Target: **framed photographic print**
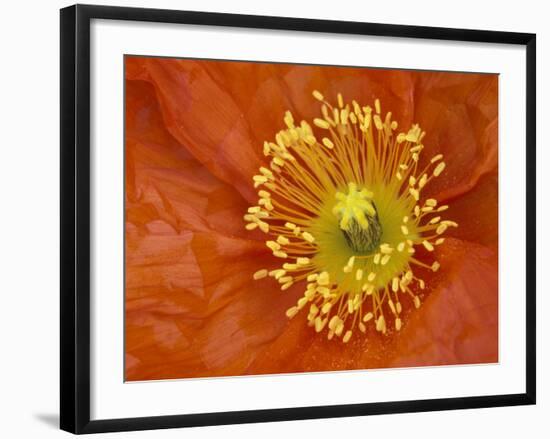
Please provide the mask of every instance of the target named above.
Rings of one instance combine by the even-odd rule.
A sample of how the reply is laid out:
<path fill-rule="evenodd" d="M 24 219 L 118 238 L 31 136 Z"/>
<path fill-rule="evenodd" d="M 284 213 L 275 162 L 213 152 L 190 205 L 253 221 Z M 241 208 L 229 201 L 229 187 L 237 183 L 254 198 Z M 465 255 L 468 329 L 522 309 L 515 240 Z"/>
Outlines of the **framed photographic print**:
<path fill-rule="evenodd" d="M 85 433 L 531 404 L 535 404 L 535 34 L 177 11 L 77 5 L 61 10 L 61 428 L 74 433 Z"/>

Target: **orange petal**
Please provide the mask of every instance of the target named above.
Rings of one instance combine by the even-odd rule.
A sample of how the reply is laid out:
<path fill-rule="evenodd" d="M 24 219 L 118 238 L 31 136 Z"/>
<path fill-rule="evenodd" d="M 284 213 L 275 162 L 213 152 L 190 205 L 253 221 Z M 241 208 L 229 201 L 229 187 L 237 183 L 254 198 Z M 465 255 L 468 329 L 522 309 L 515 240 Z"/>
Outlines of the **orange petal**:
<path fill-rule="evenodd" d="M 393 367 L 431 365 L 489 363 L 498 361 L 498 259 L 496 252 L 481 246 L 449 239 L 441 249 L 439 256 L 441 264 L 453 269 L 442 272 L 438 288 L 429 294 L 418 313 L 411 313 L 410 318 L 398 336 L 395 345 L 394 357 L 387 365 Z"/>
<path fill-rule="evenodd" d="M 497 87 L 477 79 L 463 83 L 453 83 L 457 76 L 376 70 L 263 65 L 190 61 L 129 57 L 126 76 L 141 81 L 128 81 L 127 128 L 127 367 L 128 379 L 147 379 L 383 367 L 399 364 L 414 365 L 427 361 L 437 364 L 483 361 L 496 357 L 496 312 L 496 250 L 449 239 L 441 253 L 442 271 L 432 280 L 437 286 L 396 337 L 384 337 L 371 330 L 364 336 L 356 334 L 348 345 L 329 341 L 306 326 L 299 314 L 288 324 L 283 311 L 296 301 L 296 291 L 280 292 L 271 279 L 253 282 L 250 275 L 274 262 L 261 244 L 243 240 L 242 214 L 247 206 L 240 193 L 250 200 L 255 198 L 250 179 L 261 162 L 261 141 L 273 137 L 285 109 L 292 109 L 298 119 L 319 112 L 310 90 L 318 89 L 333 100 L 336 93 L 368 103 L 379 96 L 385 112 L 390 107 L 403 126 L 417 120 L 425 128 L 433 118 L 432 133 L 436 140 L 426 148 L 444 148 L 449 171 L 431 190 L 449 199 L 472 191 L 457 201 L 462 213 L 488 200 L 496 212 L 496 114 L 494 103 Z M 461 237 L 494 245 L 497 233 L 486 234 L 493 221 L 477 221 L 473 216 L 462 218 Z M 445 345 L 419 348 L 411 327 L 430 338 L 447 329 Z M 452 329 L 441 324 L 439 313 L 454 315 Z M 490 292 L 478 297 L 476 291 L 482 288 Z M 456 304 L 457 314 L 446 309 Z M 444 111 L 448 119 L 436 118 Z"/>
<path fill-rule="evenodd" d="M 445 217 L 451 219 L 459 224 L 459 228 L 451 228 L 447 230 L 446 236 L 452 236 L 459 239 L 477 243 L 491 248 L 496 251 L 498 250 L 498 174 L 496 171 L 483 175 L 473 189 L 459 197 L 452 199 L 449 203 L 449 209 L 445 213 Z"/>
<path fill-rule="evenodd" d="M 126 334 L 126 353 L 132 360 L 127 364 L 126 375 L 127 380 L 163 379 L 206 376 L 242 375 L 258 351 L 278 335 L 286 323 L 285 311 L 297 298 L 292 294 L 284 294 L 274 286 L 272 278 L 254 281 L 251 276 L 259 267 L 272 268 L 273 259 L 262 244 L 223 236 L 213 233 L 189 233 L 177 236 L 149 236 L 135 239 L 137 246 L 129 255 L 127 261 Z"/>
<path fill-rule="evenodd" d="M 127 222 L 139 228 L 142 234 L 150 232 L 152 228 L 162 227 L 168 234 L 189 229 L 198 230 L 213 230 L 227 234 L 251 237 L 244 230 L 242 216 L 248 205 L 235 189 L 218 180 L 177 141 L 168 132 L 164 126 L 158 103 L 152 85 L 142 81 L 127 81 L 126 88 L 126 208 Z"/>
<path fill-rule="evenodd" d="M 214 175 L 223 181 L 232 185 L 250 201 L 255 197 L 250 177 L 256 172 L 261 163 L 262 145 L 253 145 L 249 126 L 238 107 L 223 85 L 216 82 L 205 70 L 202 66 L 204 62 L 199 61 L 157 58 L 138 58 L 128 57 L 127 62 L 127 77 L 133 80 L 132 73 L 139 72 L 139 77 L 148 80 L 154 85 L 166 127 L 171 134 L 182 144 Z"/>
<path fill-rule="evenodd" d="M 267 293 L 257 294 L 268 280 L 252 281 L 252 274 L 262 266 L 269 268 L 274 261 L 262 242 L 249 241 L 250 233 L 245 234 L 242 217 L 247 205 L 238 192 L 214 177 L 176 140 L 165 130 L 153 86 L 145 81 L 127 81 L 126 132 L 126 363 L 126 378 L 130 380 L 173 378 L 189 376 L 240 374 L 248 364 L 247 358 L 287 320 L 283 312 L 296 299 L 292 295 L 282 296 L 276 288 Z"/>
<path fill-rule="evenodd" d="M 424 76 L 419 76 L 415 90 L 415 116 L 417 121 L 426 132 L 424 156 L 426 160 L 439 153 L 443 154 L 447 166 L 443 176 L 433 180 L 425 191 L 426 195 L 434 195 L 443 202 L 473 189 L 482 176 L 496 170 L 498 165 L 498 76 L 493 74 L 477 74 L 439 73 L 435 72 Z"/>
<path fill-rule="evenodd" d="M 269 346 L 259 354 L 247 371 L 252 374 L 258 373 L 319 371 L 468 363 L 494 362 L 498 360 L 498 281 L 497 256 L 495 252 L 482 246 L 457 240 L 449 239 L 438 256 L 442 266 L 441 271 L 428 282 L 433 287 L 420 309 L 410 311 L 400 332 L 385 336 L 375 332 L 371 326 L 365 335 L 356 330 L 349 344 L 345 345 L 339 340 L 328 341 L 325 336 L 320 336 L 307 327 L 305 316 L 298 314 L 288 325 L 285 331 Z"/>

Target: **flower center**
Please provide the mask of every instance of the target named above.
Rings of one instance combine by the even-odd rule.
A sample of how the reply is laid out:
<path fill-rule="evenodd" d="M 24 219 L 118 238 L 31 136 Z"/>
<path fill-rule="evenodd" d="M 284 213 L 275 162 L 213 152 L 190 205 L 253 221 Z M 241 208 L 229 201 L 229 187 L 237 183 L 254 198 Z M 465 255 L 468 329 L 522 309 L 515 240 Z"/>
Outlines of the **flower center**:
<path fill-rule="evenodd" d="M 370 321 L 380 333 L 388 334 L 387 315 L 392 316 L 396 332 L 402 328 L 402 301 L 407 300 L 416 308 L 420 306 L 426 285 L 421 276 L 423 271 L 438 271 L 439 263 L 432 257 L 435 247 L 444 243 L 443 235 L 448 228 L 458 226 L 454 221 L 442 220 L 440 215 L 449 207 L 432 198 L 423 199 L 422 192 L 432 179 L 438 177 L 445 168 L 441 153 L 424 162 L 420 159 L 425 133 L 416 124 L 407 131 L 396 134 L 398 123 L 392 120 L 391 111 L 382 116 L 380 102 L 375 100 L 374 110 L 353 101 L 350 107 L 338 93 L 336 107 L 329 103 L 320 92 L 314 90 L 313 95 L 321 104 L 322 117 L 314 119 L 313 124 L 323 134 L 319 142 L 311 126 L 305 120 L 296 125 L 290 111 L 283 117 L 287 128 L 278 132 L 274 142 L 265 142 L 263 152 L 270 162 L 253 177 L 254 187 L 258 189 L 258 201 L 244 216 L 246 230 L 258 229 L 269 236 L 266 245 L 275 257 L 282 261 L 282 265 L 274 270 L 260 269 L 253 274 L 254 280 L 272 276 L 284 291 L 295 285 L 302 288 L 303 294 L 286 313 L 290 319 L 307 306 L 307 321 L 318 333 L 327 328 L 327 339 L 338 337 L 346 344 L 356 328 L 364 334 Z"/>
<path fill-rule="evenodd" d="M 333 212 L 339 220 L 339 225 L 350 248 L 356 252 L 364 253 L 368 253 L 375 249 L 380 243 L 382 232 L 382 228 L 380 224 L 376 207 L 372 199 L 373 194 L 364 188 L 358 192 L 356 183 L 349 183 L 347 194 L 340 192 L 336 192 L 336 198 L 339 202 L 333 207 Z"/>

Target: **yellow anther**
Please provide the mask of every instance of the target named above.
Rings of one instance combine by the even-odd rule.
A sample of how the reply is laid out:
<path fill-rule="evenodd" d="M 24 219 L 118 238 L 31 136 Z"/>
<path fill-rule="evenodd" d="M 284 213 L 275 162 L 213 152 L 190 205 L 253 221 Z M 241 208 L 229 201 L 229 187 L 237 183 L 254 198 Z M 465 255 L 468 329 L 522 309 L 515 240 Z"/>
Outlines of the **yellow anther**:
<path fill-rule="evenodd" d="M 371 312 L 369 312 L 364 315 L 362 320 L 366 323 L 366 322 L 370 321 L 373 317 L 373 313 Z"/>
<path fill-rule="evenodd" d="M 335 333 L 337 336 L 341 336 L 342 333 L 344 328 L 344 322 L 341 320 L 339 320 L 337 326 L 336 324 Z"/>
<path fill-rule="evenodd" d="M 353 313 L 354 309 L 354 307 L 353 300 L 349 299 L 348 298 L 347 305 L 348 313 L 351 314 Z"/>
<path fill-rule="evenodd" d="M 277 243 L 281 244 L 282 245 L 288 245 L 290 243 L 289 239 L 282 235 L 279 235 L 277 238 Z"/>
<path fill-rule="evenodd" d="M 290 318 L 294 317 L 297 313 L 298 312 L 298 308 L 295 306 L 294 306 L 290 308 L 286 311 L 286 315 L 289 319 Z"/>
<path fill-rule="evenodd" d="M 445 224 L 441 224 L 437 227 L 436 232 L 439 235 L 445 232 L 448 226 Z"/>
<path fill-rule="evenodd" d="M 437 165 L 438 166 L 434 169 L 433 174 L 433 175 L 437 177 L 438 176 L 442 173 L 445 168 L 445 162 L 442 162 Z"/>
<path fill-rule="evenodd" d="M 352 335 L 352 331 L 350 330 L 348 330 L 345 334 L 342 340 L 345 343 L 349 342 L 349 339 L 350 341 Z"/>
<path fill-rule="evenodd" d="M 347 125 L 348 120 L 349 112 L 347 108 L 345 108 L 340 111 L 340 120 L 342 124 L 343 125 Z"/>
<path fill-rule="evenodd" d="M 414 300 L 413 300 L 415 308 L 418 309 L 420 307 L 421 303 L 420 298 L 418 296 L 414 296 Z"/>
<path fill-rule="evenodd" d="M 319 310 L 319 308 L 315 305 L 317 304 L 311 304 L 310 309 L 310 314 L 314 315 L 318 314 Z"/>
<path fill-rule="evenodd" d="M 262 269 L 257 271 L 253 274 L 253 279 L 256 280 L 258 280 L 264 278 L 268 275 L 268 270 L 266 269 Z"/>
<path fill-rule="evenodd" d="M 377 97 L 375 100 L 375 107 L 376 113 L 380 114 L 381 112 L 381 106 L 380 101 Z"/>
<path fill-rule="evenodd" d="M 286 274 L 286 271 L 283 269 L 277 269 L 270 271 L 268 274 L 278 280 L 279 279 Z"/>
<path fill-rule="evenodd" d="M 304 232 L 303 231 L 302 236 L 307 242 L 312 243 L 316 240 L 314 238 L 309 232 Z"/>
<path fill-rule="evenodd" d="M 396 310 L 395 305 L 391 299 L 388 302 L 388 304 L 390 308 L 390 309 L 394 315 L 396 314 Z"/>
<path fill-rule="evenodd" d="M 355 278 L 356 278 L 357 281 L 360 281 L 363 277 L 363 270 L 361 269 L 357 269 Z"/>
<path fill-rule="evenodd" d="M 318 127 L 324 129 L 328 129 L 330 126 L 329 122 L 326 121 L 326 120 L 318 118 L 315 118 L 314 120 L 314 124 Z"/>
<path fill-rule="evenodd" d="M 395 328 L 398 332 L 400 330 L 402 326 L 402 322 L 400 318 L 396 318 L 395 321 Z"/>
<path fill-rule="evenodd" d="M 334 147 L 334 145 L 332 141 L 326 137 L 325 136 L 322 140 L 323 145 L 330 149 L 333 149 Z"/>
<path fill-rule="evenodd" d="M 318 275 L 317 283 L 320 285 L 329 285 L 329 276 L 328 272 L 324 271 Z"/>
<path fill-rule="evenodd" d="M 386 265 L 389 261 L 391 257 L 391 255 L 389 254 L 387 254 L 382 257 L 380 262 L 382 266 L 383 265 Z"/>
<path fill-rule="evenodd" d="M 374 256 L 373 260 L 374 264 L 378 265 L 380 263 L 381 255 L 380 253 L 376 253 Z"/>
<path fill-rule="evenodd" d="M 288 257 L 287 253 L 286 253 L 282 251 L 275 251 L 274 250 L 273 255 L 279 258 L 286 259 Z"/>
<path fill-rule="evenodd" d="M 419 200 L 419 195 L 420 195 L 418 190 L 413 188 L 409 188 L 409 192 L 413 198 L 417 201 Z"/>
<path fill-rule="evenodd" d="M 439 270 L 440 266 L 439 262 L 435 261 L 432 265 L 431 268 L 433 272 L 437 272 Z"/>
<path fill-rule="evenodd" d="M 316 273 L 314 273 L 307 276 L 307 281 L 310 282 L 315 282 L 317 280 L 318 276 L 318 274 Z M 309 285 L 308 286 L 309 288 Z"/>
<path fill-rule="evenodd" d="M 443 155 L 441 154 L 439 154 L 435 156 L 431 159 L 431 162 L 432 164 L 442 159 L 443 157 Z"/>
<path fill-rule="evenodd" d="M 340 320 L 340 318 L 336 315 L 335 314 L 330 320 L 328 324 L 329 329 L 333 330 L 334 331 Z"/>
<path fill-rule="evenodd" d="M 321 313 L 323 314 L 327 314 L 330 310 L 332 306 L 333 305 L 329 302 L 325 303 L 324 303 L 321 309 Z"/>
<path fill-rule="evenodd" d="M 326 318 L 321 320 L 318 316 L 315 321 L 315 328 L 316 332 L 321 332 L 324 328 L 327 322 L 327 320 Z"/>
<path fill-rule="evenodd" d="M 376 277 L 376 273 L 374 272 L 370 272 L 367 278 L 367 279 L 369 282 L 373 282 Z"/>
<path fill-rule="evenodd" d="M 306 257 L 298 257 L 297 260 L 297 264 L 303 266 L 308 265 L 310 263 L 310 259 Z"/>
<path fill-rule="evenodd" d="M 441 224 L 444 224 L 448 226 L 457 227 L 458 227 L 458 223 L 454 222 L 455 221 L 446 220 L 441 222 L 443 223 Z"/>
<path fill-rule="evenodd" d="M 274 241 L 266 241 L 266 246 L 273 251 L 276 251 L 281 249 L 281 245 L 278 243 Z"/>
<path fill-rule="evenodd" d="M 290 222 L 286 222 L 285 225 L 285 227 L 291 230 L 294 230 L 296 227 L 296 225 Z"/>
<path fill-rule="evenodd" d="M 272 160 L 273 163 L 280 167 L 283 167 L 285 164 L 284 160 L 279 157 L 274 157 Z"/>
<path fill-rule="evenodd" d="M 383 315 L 380 315 L 376 322 L 376 330 L 380 332 L 383 332 L 385 328 L 385 319 Z"/>
<path fill-rule="evenodd" d="M 337 125 L 340 124 L 340 118 L 339 120 L 340 113 L 338 109 L 334 107 L 332 115 L 333 117 L 333 125 Z"/>
<path fill-rule="evenodd" d="M 374 285 L 370 284 L 364 284 L 362 288 L 363 291 L 366 292 L 367 295 L 371 295 L 374 293 L 375 289 Z"/>
<path fill-rule="evenodd" d="M 375 114 L 373 118 L 374 123 L 377 130 L 382 130 L 383 128 L 383 124 L 381 120 L 381 119 L 378 114 Z"/>
<path fill-rule="evenodd" d="M 320 286 L 316 288 L 316 291 L 324 297 L 327 298 L 330 296 L 330 290 L 328 287 L 324 287 Z"/>
<path fill-rule="evenodd" d="M 323 101 L 324 99 L 324 97 L 319 91 L 315 90 L 312 93 L 314 98 L 318 100 L 319 101 Z"/>
<path fill-rule="evenodd" d="M 428 206 L 435 207 L 437 204 L 437 200 L 430 198 L 425 201 L 425 204 Z"/>
<path fill-rule="evenodd" d="M 339 94 L 338 92 L 337 96 L 338 106 L 341 108 L 345 107 L 344 106 L 343 98 L 340 92 Z"/>
<path fill-rule="evenodd" d="M 396 277 L 394 277 L 392 281 L 392 290 L 393 292 L 397 292 L 399 288 L 399 279 Z"/>
<path fill-rule="evenodd" d="M 269 181 L 269 179 L 273 179 L 273 175 L 272 171 L 264 167 L 261 167 L 259 168 L 260 172 L 264 175 L 258 175 L 258 177 L 266 177 Z"/>
<path fill-rule="evenodd" d="M 401 230 L 404 235 L 408 235 L 409 233 L 408 227 L 404 225 L 401 225 Z"/>

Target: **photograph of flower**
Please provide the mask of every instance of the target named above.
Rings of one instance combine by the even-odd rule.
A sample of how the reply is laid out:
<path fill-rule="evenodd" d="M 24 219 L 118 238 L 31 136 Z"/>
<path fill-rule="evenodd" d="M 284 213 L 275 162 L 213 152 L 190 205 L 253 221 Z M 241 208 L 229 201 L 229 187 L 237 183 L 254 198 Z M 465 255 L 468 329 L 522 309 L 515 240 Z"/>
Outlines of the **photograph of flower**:
<path fill-rule="evenodd" d="M 130 381 L 490 363 L 498 361 L 498 74 L 469 73 L 132 56 L 125 56 L 125 380 Z"/>

